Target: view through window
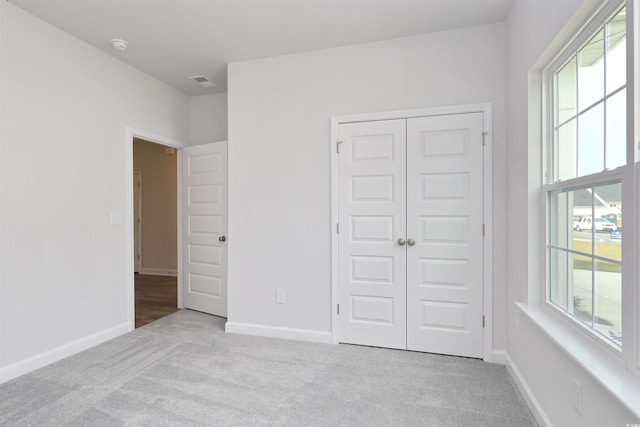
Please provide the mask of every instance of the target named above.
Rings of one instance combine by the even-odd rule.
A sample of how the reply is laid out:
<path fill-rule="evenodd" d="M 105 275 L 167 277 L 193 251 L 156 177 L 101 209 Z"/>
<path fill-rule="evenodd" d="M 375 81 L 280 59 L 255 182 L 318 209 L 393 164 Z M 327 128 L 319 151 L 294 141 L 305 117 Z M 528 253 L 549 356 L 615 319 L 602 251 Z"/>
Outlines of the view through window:
<path fill-rule="evenodd" d="M 551 151 L 553 168 L 551 182 L 556 185 L 547 186 L 549 205 L 548 265 L 549 269 L 547 300 L 618 349 L 622 346 L 622 235 L 624 228 L 622 213 L 622 171 L 618 174 L 608 172 L 626 164 L 626 10 L 623 8 L 598 29 L 584 46 L 580 49 L 553 74 L 554 97 L 552 106 L 554 123 Z"/>

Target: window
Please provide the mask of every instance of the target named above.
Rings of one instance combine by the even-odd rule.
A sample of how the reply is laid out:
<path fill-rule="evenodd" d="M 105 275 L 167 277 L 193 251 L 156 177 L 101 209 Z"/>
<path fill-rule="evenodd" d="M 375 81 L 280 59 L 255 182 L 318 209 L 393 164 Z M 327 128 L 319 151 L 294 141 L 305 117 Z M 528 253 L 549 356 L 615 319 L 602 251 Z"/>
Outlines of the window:
<path fill-rule="evenodd" d="M 549 155 L 544 189 L 547 197 L 548 220 L 547 257 L 548 271 L 546 301 L 573 321 L 615 349 L 621 350 L 623 345 L 622 310 L 623 269 L 627 268 L 622 256 L 624 226 L 622 212 L 623 203 L 634 204 L 623 200 L 623 188 L 626 184 L 624 170 L 628 163 L 627 156 L 627 139 L 626 10 L 623 6 L 591 27 L 589 32 L 578 38 L 584 42 L 574 50 L 567 52 L 547 70 L 548 86 L 553 91 L 549 98 L 550 124 L 547 151 Z"/>
<path fill-rule="evenodd" d="M 555 175 L 559 181 L 600 172 L 605 169 L 613 169 L 626 164 L 626 16 L 624 7 L 609 21 L 559 70 L 555 72 L 554 127 L 555 138 L 554 151 L 556 155 Z"/>
<path fill-rule="evenodd" d="M 621 286 L 622 260 L 621 181 L 613 181 L 584 188 L 555 190 L 549 193 L 549 223 L 550 227 L 549 246 L 549 289 L 548 300 L 556 306 L 579 321 L 585 326 L 617 346 L 621 346 L 622 334 L 622 297 Z"/>

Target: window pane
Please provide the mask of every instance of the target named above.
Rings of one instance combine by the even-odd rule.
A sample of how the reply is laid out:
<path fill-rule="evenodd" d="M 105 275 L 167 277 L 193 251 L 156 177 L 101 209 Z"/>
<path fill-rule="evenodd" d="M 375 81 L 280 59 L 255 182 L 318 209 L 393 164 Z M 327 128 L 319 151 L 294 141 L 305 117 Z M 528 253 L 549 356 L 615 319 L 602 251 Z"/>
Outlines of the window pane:
<path fill-rule="evenodd" d="M 593 311 L 592 300 L 592 258 L 580 255 L 569 254 L 570 262 L 572 266 L 571 278 L 571 282 L 573 305 L 573 313 L 576 318 L 592 327 L 592 315 Z"/>
<path fill-rule="evenodd" d="M 607 53 L 606 80 L 607 94 L 622 86 L 626 83 L 626 9 L 623 8 L 620 13 L 609 22 L 606 27 L 606 49 Z"/>
<path fill-rule="evenodd" d="M 595 35 L 583 49 L 578 52 L 578 98 L 579 110 L 582 111 L 604 97 L 604 31 L 600 31 Z"/>
<path fill-rule="evenodd" d="M 604 168 L 604 104 L 601 103 L 579 117 L 578 130 L 578 175 L 582 176 L 594 173 L 601 172 Z"/>
<path fill-rule="evenodd" d="M 595 323 L 594 328 L 606 337 L 618 345 L 622 345 L 622 309 L 621 300 L 622 296 L 621 287 L 621 265 L 616 263 L 611 263 L 598 261 L 596 265 L 595 280 L 595 299 L 594 303 L 595 315 Z"/>
<path fill-rule="evenodd" d="M 594 226 L 595 236 L 594 238 L 596 255 L 618 261 L 622 261 L 621 236 L 620 221 L 621 217 L 622 199 L 622 187 L 621 182 L 609 185 L 596 187 L 594 191 L 594 202 L 596 217 L 594 220 Z"/>
<path fill-rule="evenodd" d="M 591 234 L 592 226 L 592 204 L 593 197 L 590 189 L 581 189 L 568 192 L 568 201 L 573 217 L 573 227 L 574 231 L 572 241 L 570 242 L 571 249 L 589 254 L 592 254 L 592 238 Z"/>
<path fill-rule="evenodd" d="M 576 177 L 576 120 L 574 119 L 559 128 L 558 133 L 557 155 L 558 169 L 558 179 L 563 180 L 571 179 Z"/>
<path fill-rule="evenodd" d="M 574 57 L 571 61 L 564 66 L 557 74 L 557 94 L 558 100 L 557 104 L 558 124 L 562 123 L 568 119 L 576 115 L 577 90 L 576 77 L 576 58 Z"/>
<path fill-rule="evenodd" d="M 567 192 L 556 192 L 551 194 L 550 207 L 550 241 L 551 245 L 560 247 L 567 248 L 568 228 L 567 196 Z"/>
<path fill-rule="evenodd" d="M 550 249 L 550 279 L 549 300 L 566 311 L 568 309 L 567 304 L 567 297 L 568 293 L 567 284 L 567 252 L 555 249 Z"/>
<path fill-rule="evenodd" d="M 612 169 L 626 164 L 626 89 L 619 92 L 607 100 L 606 125 L 606 167 Z"/>

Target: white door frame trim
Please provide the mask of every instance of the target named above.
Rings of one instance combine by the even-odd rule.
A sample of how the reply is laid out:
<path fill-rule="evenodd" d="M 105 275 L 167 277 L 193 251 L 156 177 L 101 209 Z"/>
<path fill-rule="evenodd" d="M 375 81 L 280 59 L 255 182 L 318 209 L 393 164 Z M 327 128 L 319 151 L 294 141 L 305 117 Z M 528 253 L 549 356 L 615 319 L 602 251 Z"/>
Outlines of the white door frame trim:
<path fill-rule="evenodd" d="M 125 139 L 126 175 L 125 183 L 126 187 L 126 207 L 124 216 L 125 222 L 125 240 L 126 244 L 125 253 L 126 258 L 127 306 L 129 330 L 135 329 L 135 289 L 134 258 L 134 246 L 133 183 L 133 139 L 137 138 L 158 144 L 177 149 L 177 202 L 178 210 L 177 214 L 178 276 L 177 282 L 178 302 L 178 307 L 182 309 L 182 283 L 181 279 L 182 265 L 182 235 L 181 186 L 181 159 L 182 153 L 181 148 L 186 147 L 182 142 L 146 131 L 127 126 Z"/>
<path fill-rule="evenodd" d="M 134 237 L 134 272 L 135 270 L 136 261 L 138 264 L 138 274 L 143 270 L 142 263 L 142 220 L 141 222 L 142 214 L 142 171 L 138 171 L 134 170 L 133 175 L 135 184 L 135 177 L 137 173 L 140 177 L 139 181 L 140 185 L 138 192 L 138 201 L 134 200 L 134 214 L 135 212 L 135 206 L 136 202 L 139 206 L 138 215 L 139 219 L 138 226 L 138 232 Z M 133 219 L 134 223 L 134 232 L 135 230 L 135 224 L 136 220 L 135 215 Z M 138 260 L 136 255 L 141 256 Z M 134 191 L 134 197 L 135 195 L 135 189 Z"/>
<path fill-rule="evenodd" d="M 338 156 L 337 152 L 338 128 L 340 124 L 367 121 L 402 119 L 421 117 L 483 112 L 484 129 L 487 133 L 485 139 L 485 147 L 483 155 L 483 215 L 486 233 L 483 242 L 483 308 L 485 319 L 485 324 L 483 340 L 483 361 L 494 362 L 493 351 L 492 279 L 492 238 L 493 234 L 492 217 L 492 103 L 486 103 L 474 104 L 436 107 L 420 109 L 338 116 L 331 117 L 331 222 L 330 226 L 331 242 L 331 326 L 332 342 L 338 344 L 338 316 L 337 312 L 338 294 L 338 263 L 339 259 L 337 227 L 339 215 L 338 194 Z"/>

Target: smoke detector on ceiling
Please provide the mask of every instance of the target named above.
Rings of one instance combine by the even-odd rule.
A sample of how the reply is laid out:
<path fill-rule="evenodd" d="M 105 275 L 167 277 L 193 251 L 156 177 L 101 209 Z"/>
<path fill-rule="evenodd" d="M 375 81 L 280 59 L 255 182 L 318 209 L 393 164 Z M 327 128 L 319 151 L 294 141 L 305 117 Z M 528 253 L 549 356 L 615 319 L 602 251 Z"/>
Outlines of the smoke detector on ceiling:
<path fill-rule="evenodd" d="M 126 40 L 120 39 L 112 39 L 111 42 L 113 48 L 119 51 L 123 51 L 126 50 L 129 44 Z"/>
<path fill-rule="evenodd" d="M 203 75 L 196 75 L 198 76 L 193 76 L 189 77 L 189 78 L 203 87 L 208 88 L 216 87 L 217 85 L 216 83 L 212 81 L 207 77 Z"/>

